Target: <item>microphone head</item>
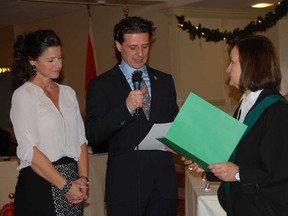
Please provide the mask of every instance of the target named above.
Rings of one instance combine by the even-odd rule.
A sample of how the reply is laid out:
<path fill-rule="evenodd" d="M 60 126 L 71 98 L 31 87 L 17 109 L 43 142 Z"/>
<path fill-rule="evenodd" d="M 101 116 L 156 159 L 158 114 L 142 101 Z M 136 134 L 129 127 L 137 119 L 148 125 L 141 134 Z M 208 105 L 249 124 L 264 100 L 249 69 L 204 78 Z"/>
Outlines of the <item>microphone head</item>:
<path fill-rule="evenodd" d="M 134 90 L 140 90 L 140 86 L 142 81 L 142 72 L 143 71 L 137 70 L 133 72 L 132 77 L 132 82 L 134 86 Z"/>

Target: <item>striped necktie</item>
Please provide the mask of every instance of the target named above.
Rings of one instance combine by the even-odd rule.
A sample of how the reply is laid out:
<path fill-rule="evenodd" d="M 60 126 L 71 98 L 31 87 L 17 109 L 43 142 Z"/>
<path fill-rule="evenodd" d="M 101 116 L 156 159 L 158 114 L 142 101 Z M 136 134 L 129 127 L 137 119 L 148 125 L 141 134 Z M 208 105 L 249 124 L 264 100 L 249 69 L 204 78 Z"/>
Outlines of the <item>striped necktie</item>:
<path fill-rule="evenodd" d="M 149 119 L 150 110 L 151 102 L 149 94 L 148 89 L 144 80 L 145 79 L 142 79 L 141 84 L 141 89 L 144 88 L 146 88 L 146 93 L 144 95 L 144 101 L 142 109 L 145 114 L 145 115 L 148 121 Z"/>

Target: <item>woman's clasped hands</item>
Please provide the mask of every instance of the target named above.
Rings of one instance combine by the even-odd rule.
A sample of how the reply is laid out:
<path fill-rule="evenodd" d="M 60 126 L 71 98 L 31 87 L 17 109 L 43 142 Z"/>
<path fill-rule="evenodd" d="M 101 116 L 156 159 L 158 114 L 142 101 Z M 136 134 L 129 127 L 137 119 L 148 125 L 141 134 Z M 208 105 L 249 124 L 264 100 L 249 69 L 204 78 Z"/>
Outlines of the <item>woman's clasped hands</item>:
<path fill-rule="evenodd" d="M 85 178 L 78 178 L 78 179 L 72 182 L 72 185 L 70 189 L 65 195 L 65 196 L 69 202 L 69 203 L 73 204 L 77 204 L 87 199 L 88 198 L 88 194 L 89 184 Z"/>

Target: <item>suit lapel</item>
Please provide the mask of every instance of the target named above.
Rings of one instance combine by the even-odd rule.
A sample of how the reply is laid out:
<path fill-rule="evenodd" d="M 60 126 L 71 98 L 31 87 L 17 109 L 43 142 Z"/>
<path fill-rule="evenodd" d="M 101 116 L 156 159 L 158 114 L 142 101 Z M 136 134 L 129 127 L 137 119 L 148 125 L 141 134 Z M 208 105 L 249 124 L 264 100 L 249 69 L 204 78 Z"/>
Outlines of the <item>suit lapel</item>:
<path fill-rule="evenodd" d="M 120 92 L 115 92 L 115 94 L 123 95 L 123 92 L 125 92 L 126 98 L 131 90 L 131 88 L 125 77 L 123 73 L 120 69 L 118 65 L 117 65 L 112 69 L 111 74 L 111 78 L 115 87 L 115 90 Z"/>
<path fill-rule="evenodd" d="M 154 107 L 157 107 L 157 100 L 158 102 L 157 98 L 159 89 L 158 88 L 158 83 L 157 85 L 158 78 L 152 68 L 147 67 L 147 69 L 150 81 L 151 89 L 151 102 L 150 111 L 149 120 L 153 121 L 154 115 Z"/>

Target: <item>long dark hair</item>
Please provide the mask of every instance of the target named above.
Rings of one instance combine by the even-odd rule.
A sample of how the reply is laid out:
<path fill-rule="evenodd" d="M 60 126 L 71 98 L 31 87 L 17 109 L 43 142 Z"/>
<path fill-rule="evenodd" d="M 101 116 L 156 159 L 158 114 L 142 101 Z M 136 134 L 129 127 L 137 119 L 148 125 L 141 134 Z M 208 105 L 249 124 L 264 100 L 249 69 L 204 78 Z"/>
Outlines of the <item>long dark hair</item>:
<path fill-rule="evenodd" d="M 31 60 L 35 60 L 46 50 L 50 47 L 61 46 L 62 44 L 60 39 L 52 29 L 48 29 L 46 30 L 38 30 L 34 32 L 29 33 L 26 35 L 18 35 L 14 44 L 13 62 L 12 71 L 18 80 L 19 84 L 22 84 L 28 80 L 34 75 L 32 70 L 35 70 L 29 62 Z"/>

